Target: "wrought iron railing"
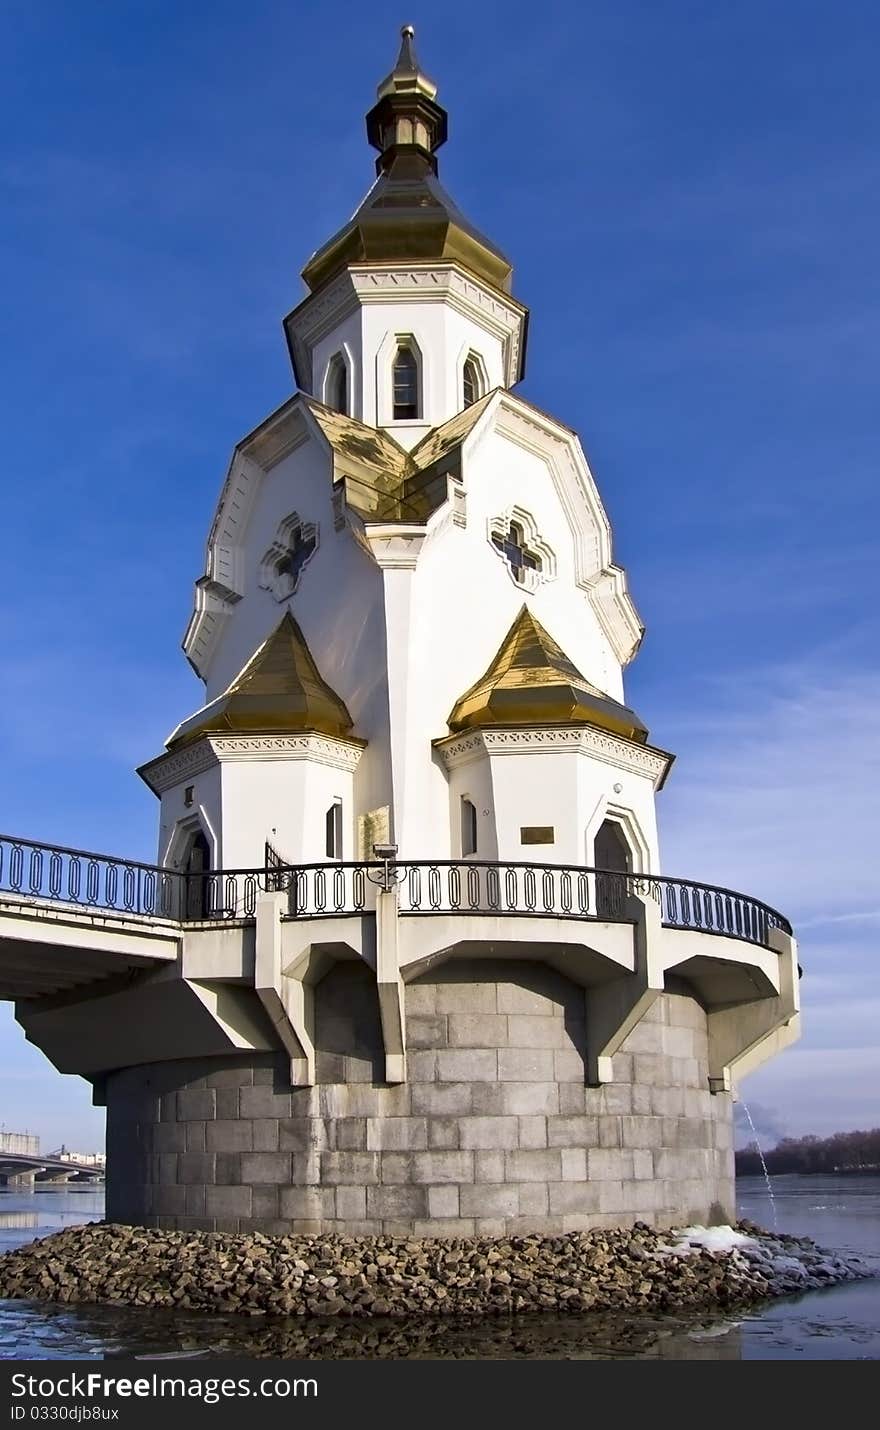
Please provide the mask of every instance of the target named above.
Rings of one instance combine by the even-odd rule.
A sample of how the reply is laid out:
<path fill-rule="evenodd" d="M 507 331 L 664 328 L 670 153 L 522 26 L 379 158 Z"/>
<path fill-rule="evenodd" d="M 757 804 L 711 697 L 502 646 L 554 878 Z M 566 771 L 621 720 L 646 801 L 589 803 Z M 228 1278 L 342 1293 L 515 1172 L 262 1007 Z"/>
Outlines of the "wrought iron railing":
<path fill-rule="evenodd" d="M 28 901 L 75 905 L 105 914 L 150 916 L 185 922 L 254 918 L 258 895 L 265 890 L 287 893 L 287 917 L 299 919 L 360 914 L 374 909 L 377 888 L 398 888 L 400 912 L 405 915 L 456 914 L 556 917 L 618 922 L 634 918 L 629 896 L 657 901 L 665 927 L 731 936 L 768 947 L 771 928 L 792 932 L 788 920 L 767 905 L 734 891 L 686 880 L 559 865 L 470 860 L 330 862 L 291 866 L 275 858 L 263 868 L 187 873 L 110 856 L 0 836 L 0 892 Z"/>

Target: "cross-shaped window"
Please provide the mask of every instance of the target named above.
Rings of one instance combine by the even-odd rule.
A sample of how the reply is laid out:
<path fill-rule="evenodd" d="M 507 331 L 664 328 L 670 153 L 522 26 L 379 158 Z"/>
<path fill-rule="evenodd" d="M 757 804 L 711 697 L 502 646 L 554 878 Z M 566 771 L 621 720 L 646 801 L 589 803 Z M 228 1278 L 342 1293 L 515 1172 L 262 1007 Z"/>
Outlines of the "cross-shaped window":
<path fill-rule="evenodd" d="M 528 571 L 540 572 L 542 568 L 541 556 L 527 547 L 523 527 L 512 519 L 509 524 L 509 529 L 506 533 L 499 529 L 492 532 L 492 543 L 509 564 L 513 575 L 518 584 L 526 584 Z"/>
<path fill-rule="evenodd" d="M 296 588 L 300 572 L 315 550 L 317 543 L 317 533 L 311 524 L 305 529 L 301 526 L 295 526 L 290 533 L 287 551 L 276 561 L 275 570 L 277 577 L 285 577 L 289 578 L 291 594 Z"/>

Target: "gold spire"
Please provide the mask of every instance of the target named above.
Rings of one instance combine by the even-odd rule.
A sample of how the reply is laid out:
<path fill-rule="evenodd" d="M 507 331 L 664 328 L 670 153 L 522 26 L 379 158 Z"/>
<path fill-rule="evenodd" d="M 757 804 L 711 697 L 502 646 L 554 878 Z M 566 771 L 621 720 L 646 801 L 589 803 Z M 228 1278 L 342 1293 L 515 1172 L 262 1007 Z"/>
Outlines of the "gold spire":
<path fill-rule="evenodd" d="M 310 258 L 301 275 L 312 292 L 321 287 L 351 264 L 443 261 L 459 263 L 482 280 L 503 291 L 510 292 L 512 267 L 505 255 L 467 220 L 438 181 L 436 152 L 447 138 L 447 112 L 436 102 L 437 86 L 423 72 L 414 51 L 412 26 L 404 26 L 397 65 L 379 85 L 377 102 L 366 116 L 367 138 L 380 155 L 376 162 L 377 180 L 351 220 Z"/>
<path fill-rule="evenodd" d="M 447 721 L 452 732 L 495 725 L 591 724 L 644 744 L 649 733 L 635 713 L 589 683 L 524 604 L 487 671 L 457 702 Z"/>
<path fill-rule="evenodd" d="M 344 702 L 322 679 L 296 620 L 288 610 L 273 632 L 258 649 L 222 695 L 180 724 L 166 743 L 170 750 L 204 735 L 234 732 L 285 733 L 310 731 L 345 738 L 352 728 L 352 721 Z"/>
<path fill-rule="evenodd" d="M 415 30 L 411 25 L 404 25 L 401 30 L 401 46 L 395 67 L 377 88 L 377 96 L 380 100 L 387 95 L 406 92 L 423 94 L 430 100 L 435 100 L 438 86 L 422 72 L 415 52 L 414 43 Z"/>

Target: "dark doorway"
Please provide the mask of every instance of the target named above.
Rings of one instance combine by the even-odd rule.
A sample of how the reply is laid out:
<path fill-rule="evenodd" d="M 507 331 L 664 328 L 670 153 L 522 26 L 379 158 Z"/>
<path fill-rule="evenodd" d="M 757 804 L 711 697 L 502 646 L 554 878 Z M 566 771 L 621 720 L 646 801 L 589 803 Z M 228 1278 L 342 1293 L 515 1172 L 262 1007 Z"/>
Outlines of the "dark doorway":
<path fill-rule="evenodd" d="M 209 880 L 210 866 L 210 848 L 204 832 L 199 828 L 192 836 L 188 847 L 184 865 L 185 885 L 185 915 L 187 919 L 203 919 L 210 916 Z"/>
<path fill-rule="evenodd" d="M 626 904 L 627 882 L 626 876 L 632 872 L 631 851 L 619 824 L 612 820 L 605 820 L 596 834 L 594 845 L 594 866 L 599 872 L 596 877 L 597 912 L 600 917 L 618 919 L 624 916 Z"/>

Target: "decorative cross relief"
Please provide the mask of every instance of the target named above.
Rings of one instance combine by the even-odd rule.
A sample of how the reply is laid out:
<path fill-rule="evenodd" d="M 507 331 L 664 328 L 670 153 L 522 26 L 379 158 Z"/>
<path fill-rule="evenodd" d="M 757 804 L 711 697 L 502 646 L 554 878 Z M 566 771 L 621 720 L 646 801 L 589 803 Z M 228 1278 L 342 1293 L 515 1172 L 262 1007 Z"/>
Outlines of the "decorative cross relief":
<path fill-rule="evenodd" d="M 499 517 L 490 521 L 488 535 L 492 546 L 505 562 L 510 575 L 516 584 L 526 590 L 534 590 L 540 583 L 555 578 L 555 558 L 552 551 L 540 537 L 535 523 L 530 514 L 518 507 L 514 507 Z"/>
<path fill-rule="evenodd" d="M 316 524 L 303 521 L 295 511 L 281 523 L 275 540 L 264 556 L 260 565 L 260 586 L 271 591 L 279 601 L 289 598 L 297 589 L 302 572 L 318 547 L 319 530 Z"/>

